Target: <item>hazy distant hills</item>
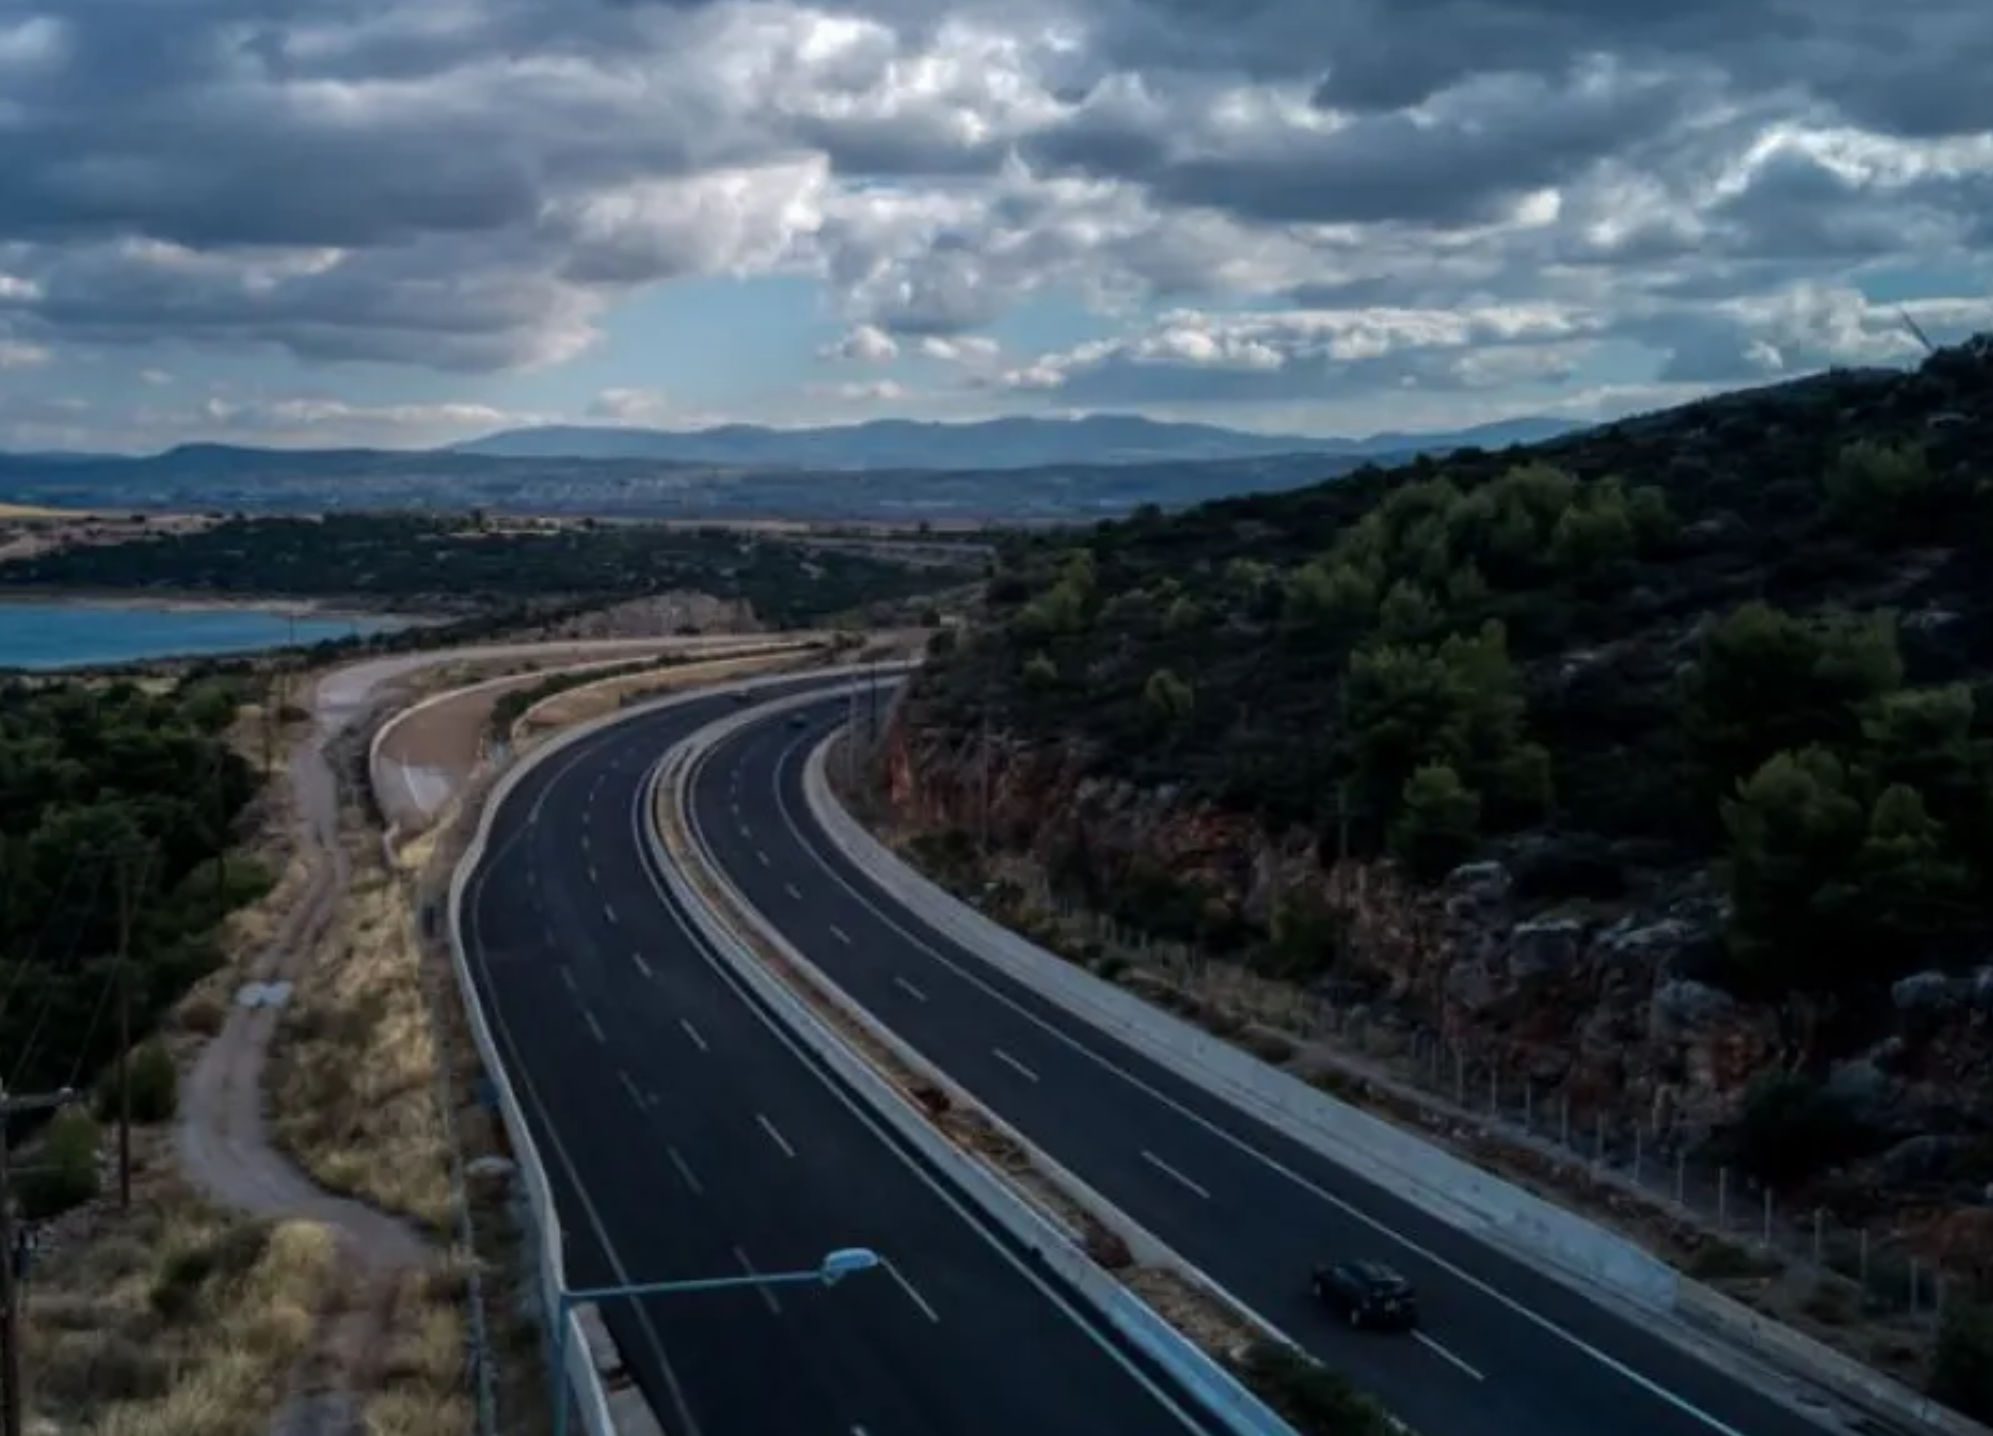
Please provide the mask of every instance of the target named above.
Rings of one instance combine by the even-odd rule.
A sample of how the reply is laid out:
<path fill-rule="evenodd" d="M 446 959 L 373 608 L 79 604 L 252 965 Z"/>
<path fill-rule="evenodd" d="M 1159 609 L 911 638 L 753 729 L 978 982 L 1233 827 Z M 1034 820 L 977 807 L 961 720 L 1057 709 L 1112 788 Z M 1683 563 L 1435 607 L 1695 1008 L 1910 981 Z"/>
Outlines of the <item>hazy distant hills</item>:
<path fill-rule="evenodd" d="M 1145 503 L 1176 509 L 1218 497 L 1289 489 L 1331 478 L 1368 463 L 1469 446 L 1495 448 L 1565 429 L 1551 420 L 1529 419 L 1448 434 L 1382 435 L 1360 440 L 1253 435 L 1214 427 L 1107 416 L 1081 420 L 1007 419 L 963 426 L 886 421 L 839 428 L 785 431 L 738 426 L 686 434 L 627 429 L 545 428 L 494 435 L 468 446 L 426 451 L 282 450 L 193 443 L 150 457 L 0 454 L 0 501 L 105 510 L 281 513 L 490 510 L 496 512 L 722 520 L 779 517 L 815 520 L 955 523 L 1083 521 L 1124 514 Z"/>
<path fill-rule="evenodd" d="M 1570 431 L 1575 426 L 1550 418 L 1520 418 L 1457 431 L 1426 434 L 1381 433 L 1362 439 L 1254 433 L 1201 424 L 1162 422 L 1131 415 L 1099 415 L 1073 419 L 1013 417 L 970 423 L 936 423 L 891 419 L 833 427 L 780 429 L 738 424 L 686 431 L 616 427 L 552 426 L 507 430 L 455 446 L 455 452 L 512 458 L 634 459 L 761 468 L 966 470 L 1238 459 L 1294 454 L 1323 454 L 1366 457 L 1538 442 Z"/>

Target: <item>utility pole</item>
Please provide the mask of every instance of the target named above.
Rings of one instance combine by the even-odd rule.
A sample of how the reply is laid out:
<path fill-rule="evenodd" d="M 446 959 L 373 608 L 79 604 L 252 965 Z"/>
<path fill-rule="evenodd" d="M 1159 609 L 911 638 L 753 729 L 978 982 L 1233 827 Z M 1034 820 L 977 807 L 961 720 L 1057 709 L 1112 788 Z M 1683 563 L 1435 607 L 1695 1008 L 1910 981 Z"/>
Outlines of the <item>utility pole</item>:
<path fill-rule="evenodd" d="M 215 764 L 214 789 L 217 847 L 215 858 L 216 866 L 216 881 L 217 923 L 227 914 L 227 805 L 225 775 L 225 766 L 228 748 L 223 744 L 218 745 Z"/>
<path fill-rule="evenodd" d="M 136 877 L 131 871 L 134 855 L 128 851 L 119 855 L 117 867 L 118 897 L 118 946 L 114 976 L 118 989 L 119 1027 L 117 1067 L 118 1105 L 119 1196 L 121 1209 L 129 1210 L 131 1203 L 131 1175 L 130 1006 L 131 990 L 129 952 L 131 928 L 138 891 L 143 889 L 151 859 L 149 848 L 136 858 Z"/>
<path fill-rule="evenodd" d="M 982 721 L 979 782 L 981 815 L 981 844 L 984 857 L 988 858 L 992 850 L 993 836 L 993 808 L 992 739 L 989 717 L 985 715 Z"/>
<path fill-rule="evenodd" d="M 22 1381 L 16 1274 L 16 1240 L 12 1212 L 12 1195 L 9 1170 L 8 1136 L 12 1115 L 52 1109 L 66 1104 L 74 1094 L 67 1092 L 10 1098 L 0 1091 L 0 1382 L 4 1382 L 4 1392 L 0 1392 L 0 1436 L 22 1436 L 24 1400 Z"/>

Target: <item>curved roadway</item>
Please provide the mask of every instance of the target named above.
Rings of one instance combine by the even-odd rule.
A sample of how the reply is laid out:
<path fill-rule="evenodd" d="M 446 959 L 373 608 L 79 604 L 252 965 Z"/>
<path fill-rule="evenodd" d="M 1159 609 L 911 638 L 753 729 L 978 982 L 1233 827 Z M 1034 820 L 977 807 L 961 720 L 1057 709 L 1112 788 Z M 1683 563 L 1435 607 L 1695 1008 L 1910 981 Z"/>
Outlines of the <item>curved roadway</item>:
<path fill-rule="evenodd" d="M 835 1288 L 787 1287 L 609 1303 L 602 1313 L 671 1436 L 789 1433 L 872 1436 L 1085 1431 L 1103 1436 L 1165 1436 L 1207 1429 L 1160 1380 L 1084 1315 L 1060 1285 L 993 1229 L 797 1047 L 696 939 L 654 880 L 638 832 L 646 774 L 671 744 L 734 706 L 724 694 L 623 720 L 554 754 L 527 775 L 496 810 L 488 849 L 466 891 L 462 923 L 473 978 L 547 1165 L 566 1234 L 569 1283 L 579 1286 L 809 1267 L 835 1246 L 874 1246 L 891 1266 Z"/>
<path fill-rule="evenodd" d="M 746 898 L 849 993 L 995 1111 L 1205 1272 L 1430 1436 L 1819 1436 L 1823 1428 L 1729 1373 L 1693 1358 L 1620 1312 L 1597 1304 L 1267 1127 L 988 966 L 900 906 L 846 860 L 810 816 L 801 786 L 808 751 L 845 715 L 841 701 L 809 708 L 805 727 L 774 720 L 749 726 L 710 754 L 691 784 L 692 816 L 703 843 Z M 1331 1324 L 1309 1298 L 1306 1273 L 1317 1261 L 1373 1255 L 1405 1270 L 1423 1294 L 1424 1330 L 1412 1340 L 1352 1333 Z"/>

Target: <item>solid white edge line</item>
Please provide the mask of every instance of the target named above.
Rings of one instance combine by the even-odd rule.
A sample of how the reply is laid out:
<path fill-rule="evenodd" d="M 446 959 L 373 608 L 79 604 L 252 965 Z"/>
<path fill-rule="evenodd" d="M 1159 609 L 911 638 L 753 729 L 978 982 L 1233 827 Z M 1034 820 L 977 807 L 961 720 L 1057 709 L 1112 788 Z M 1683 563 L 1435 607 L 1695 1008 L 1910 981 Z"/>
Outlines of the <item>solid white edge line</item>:
<path fill-rule="evenodd" d="M 1449 1363 L 1477 1382 L 1485 1381 L 1485 1375 L 1437 1340 L 1420 1330 L 1414 1330 L 1411 1334 L 1414 1339 L 1443 1360 Z"/>
<path fill-rule="evenodd" d="M 631 1285 L 633 1279 L 613 1241 L 526 1067 L 496 998 L 496 989 L 478 937 L 478 910 L 491 873 L 514 845 L 506 844 L 480 855 L 481 871 L 473 873 L 460 896 L 457 913 L 464 942 L 466 970 L 475 959 L 484 979 L 484 992 L 474 989 L 465 997 L 483 1007 L 497 1037 L 502 1038 L 513 1059 L 505 1079 L 516 1084 L 539 1117 L 540 1127 L 564 1171 L 603 1253 L 620 1282 Z M 636 1315 L 646 1341 L 663 1374 L 682 1430 L 689 1436 L 701 1436 L 702 1430 L 692 1413 L 681 1382 L 647 1309 L 639 1304 Z M 547 783 L 548 788 L 584 756 L 593 743 L 585 740 Z M 521 831 L 534 825 L 546 792 L 544 787 Z"/>
<path fill-rule="evenodd" d="M 1068 1033 L 1019 1004 L 978 975 L 951 960 L 896 921 L 843 877 L 802 833 L 781 790 L 781 770 L 804 740 L 799 739 L 778 758 L 775 788 L 778 809 L 795 840 L 833 882 L 905 940 L 1079 1054 L 1326 1203 L 1387 1238 L 1605 1367 L 1645 1392 L 1723 1436 L 1747 1436 L 1743 1432 L 1473 1274 L 1271 1156 L 1165 1094 Z M 1257 1125 L 1264 1125 L 1262 1119 L 1214 1094 L 1214 1098 Z M 1105 1036 L 1094 1024 L 1061 1008 L 1069 1018 L 1084 1029 Z M 1721 1368 L 1702 1363 L 1720 1374 Z"/>
<path fill-rule="evenodd" d="M 1001 1048 L 994 1047 L 990 1050 L 995 1058 L 1034 1084 L 1040 1081 L 1039 1076 L 1024 1064 Z"/>
<path fill-rule="evenodd" d="M 800 1037 L 788 1031 L 781 1020 L 746 996 L 745 979 L 739 976 L 676 905 L 666 881 L 654 867 L 655 856 L 645 838 L 644 806 L 658 782 L 664 759 L 652 763 L 630 806 L 632 830 L 644 871 L 670 917 L 692 947 L 750 1013 L 841 1106 L 979 1239 L 1026 1281 L 1187 1431 L 1203 1433 L 1212 1429 L 1210 1421 L 1196 1418 L 1134 1359 L 1081 1314 L 1075 1304 L 968 1211 L 967 1199 L 888 1135 L 881 1116 L 866 1109 L 865 1101 L 805 1055 Z M 696 842 L 700 841 L 696 815 L 687 809 Z"/>
<path fill-rule="evenodd" d="M 1209 1201 L 1212 1197 L 1208 1190 L 1147 1149 L 1142 1149 L 1139 1154 L 1146 1161 L 1204 1200 Z"/>

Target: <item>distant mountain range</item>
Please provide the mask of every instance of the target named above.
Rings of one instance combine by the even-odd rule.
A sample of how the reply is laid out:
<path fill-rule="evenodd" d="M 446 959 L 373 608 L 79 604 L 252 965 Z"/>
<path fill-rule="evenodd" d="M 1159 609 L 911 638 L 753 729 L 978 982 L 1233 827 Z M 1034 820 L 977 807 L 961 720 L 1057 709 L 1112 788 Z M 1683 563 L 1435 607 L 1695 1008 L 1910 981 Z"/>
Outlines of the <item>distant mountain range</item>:
<path fill-rule="evenodd" d="M 962 426 L 884 421 L 840 428 L 784 431 L 737 426 L 685 434 L 629 429 L 546 428 L 501 433 L 465 446 L 425 451 L 283 450 L 191 443 L 154 456 L 0 454 L 0 501 L 100 510 L 272 513 L 412 510 L 497 512 L 692 519 L 790 518 L 833 521 L 1045 523 L 1109 518 L 1148 503 L 1176 509 L 1222 496 L 1297 488 L 1376 462 L 1470 446 L 1495 448 L 1565 431 L 1554 420 L 1528 419 L 1447 434 L 1375 436 L 1362 440 L 1269 436 L 1120 416 L 1078 420 L 1006 419 Z"/>
<path fill-rule="evenodd" d="M 559 425 L 507 430 L 454 446 L 454 452 L 506 458 L 627 459 L 758 468 L 984 470 L 1078 464 L 1096 465 L 1238 459 L 1294 454 L 1319 454 L 1358 458 L 1539 442 L 1569 432 L 1577 426 L 1550 418 L 1526 417 L 1455 431 L 1423 434 L 1383 433 L 1361 439 L 1247 432 L 1203 424 L 1162 422 L 1131 415 L 1099 415 L 1073 419 L 1010 417 L 970 423 L 938 423 L 888 419 L 853 425 L 791 429 L 736 424 L 688 431 Z"/>

